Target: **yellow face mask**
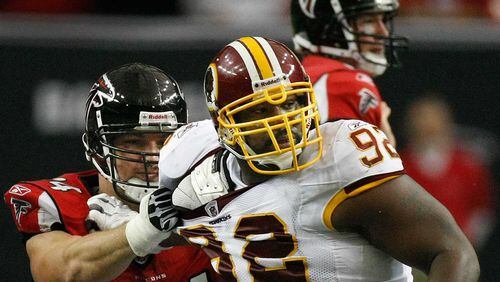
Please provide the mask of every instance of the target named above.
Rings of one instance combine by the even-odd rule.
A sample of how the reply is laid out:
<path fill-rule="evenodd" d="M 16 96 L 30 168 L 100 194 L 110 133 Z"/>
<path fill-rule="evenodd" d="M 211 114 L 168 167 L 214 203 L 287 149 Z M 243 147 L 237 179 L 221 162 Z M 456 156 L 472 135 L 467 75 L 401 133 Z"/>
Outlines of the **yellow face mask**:
<path fill-rule="evenodd" d="M 238 157 L 247 161 L 248 165 L 256 172 L 261 174 L 272 175 L 282 174 L 301 170 L 312 165 L 321 158 L 322 146 L 322 140 L 319 128 L 319 116 L 313 88 L 310 82 L 294 82 L 286 85 L 282 83 L 248 95 L 233 102 L 220 109 L 218 119 L 221 140 L 231 152 Z M 316 147 L 315 154 L 306 160 L 300 160 L 299 154 L 312 145 Z"/>
<path fill-rule="evenodd" d="M 242 37 L 225 46 L 211 62 L 205 75 L 204 90 L 208 109 L 218 133 L 221 143 L 237 157 L 245 160 L 254 171 L 261 174 L 276 175 L 300 170 L 310 166 L 321 158 L 322 141 L 319 129 L 319 115 L 313 89 L 308 76 L 295 54 L 283 44 L 274 40 L 261 37 Z"/>

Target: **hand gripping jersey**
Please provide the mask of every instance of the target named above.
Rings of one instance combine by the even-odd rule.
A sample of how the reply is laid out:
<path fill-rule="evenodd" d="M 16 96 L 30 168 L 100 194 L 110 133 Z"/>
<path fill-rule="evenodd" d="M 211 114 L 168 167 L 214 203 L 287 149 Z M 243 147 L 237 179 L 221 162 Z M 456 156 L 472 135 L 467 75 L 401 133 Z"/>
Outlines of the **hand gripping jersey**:
<path fill-rule="evenodd" d="M 337 206 L 344 201 L 404 173 L 401 161 L 379 128 L 358 120 L 342 120 L 324 124 L 320 127 L 324 140 L 322 159 L 312 166 L 300 172 L 276 176 L 265 182 L 252 187 L 242 187 L 239 168 L 233 156 L 229 157 L 227 163 L 232 180 L 238 185 L 236 190 L 188 213 L 183 213 L 183 226 L 178 228 L 178 232 L 192 243 L 202 246 L 211 259 L 213 267 L 222 275 L 225 281 L 412 281 L 411 268 L 399 262 L 372 246 L 361 236 L 355 233 L 339 232 L 334 229 L 330 219 Z M 200 146 L 214 145 L 217 140 L 216 132 L 209 128 L 214 132 L 200 143 L 186 135 L 175 142 L 175 149 L 179 155 L 181 150 L 189 150 L 191 156 L 196 155 L 191 151 L 199 150 Z M 311 158 L 315 155 L 310 147 L 301 154 L 300 158 Z M 170 164 L 160 162 L 160 171 L 172 169 Z M 171 150 L 170 143 L 162 149 L 162 154 Z M 196 157 L 186 161 L 196 161 Z"/>
<path fill-rule="evenodd" d="M 87 199 L 97 192 L 98 182 L 98 175 L 95 170 L 76 173 L 68 173 L 56 178 L 34 181 L 21 182 L 13 186 L 5 193 L 4 198 L 10 209 L 18 230 L 22 234 L 25 241 L 37 234 L 57 230 L 61 230 L 73 235 L 78 235 L 82 236 L 88 234 L 90 227 L 85 223 L 89 210 L 87 203 Z M 163 251 L 156 255 L 143 258 L 138 258 L 118 277 L 112 281 L 206 281 L 210 275 L 215 275 L 205 254 L 198 248 L 190 246 L 180 246 Z"/>
<path fill-rule="evenodd" d="M 369 74 L 361 70 L 356 69 L 337 60 L 316 55 L 308 55 L 302 61 L 304 67 L 310 76 L 315 91 L 319 112 L 320 110 L 321 123 L 343 119 L 359 119 L 380 127 L 381 119 L 381 110 L 380 103 L 382 100 L 381 96 L 377 88 Z"/>

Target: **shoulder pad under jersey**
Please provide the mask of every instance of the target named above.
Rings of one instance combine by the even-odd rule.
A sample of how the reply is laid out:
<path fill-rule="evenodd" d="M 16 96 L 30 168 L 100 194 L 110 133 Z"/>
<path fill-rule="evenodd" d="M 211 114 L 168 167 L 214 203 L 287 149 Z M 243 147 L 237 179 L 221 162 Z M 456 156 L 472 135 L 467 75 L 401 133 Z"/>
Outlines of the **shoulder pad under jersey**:
<path fill-rule="evenodd" d="M 85 219 L 88 214 L 88 208 L 86 201 L 91 195 L 98 184 L 97 176 L 97 172 L 92 170 L 83 172 L 65 174 L 55 178 L 32 181 L 24 181 L 14 185 L 4 194 L 4 200 L 9 207 L 17 227 L 19 231 L 25 234 L 35 234 L 50 231 L 55 228 L 64 230 L 72 234 L 85 235 L 87 232 L 85 225 Z"/>
<path fill-rule="evenodd" d="M 350 118 L 363 120 L 375 124 L 380 124 L 380 103 L 382 99 L 378 90 L 370 76 L 363 72 L 357 70 L 345 69 L 330 73 L 324 74 L 315 82 L 314 87 L 321 116 L 321 122 Z"/>
<path fill-rule="evenodd" d="M 341 120 L 342 124 L 336 133 L 335 137 L 327 136 L 330 140 L 330 147 L 334 153 L 326 155 L 333 158 L 343 188 L 351 191 L 370 183 L 375 183 L 375 181 L 402 174 L 404 170 L 400 157 L 383 132 L 375 126 L 360 120 Z"/>
<path fill-rule="evenodd" d="M 159 175 L 160 187 L 166 187 L 170 189 L 175 189 L 184 175 L 188 174 L 195 165 L 206 157 L 221 149 L 218 139 L 217 133 L 211 120 L 202 120 L 204 121 L 194 122 L 184 126 L 175 131 L 170 139 L 160 151 L 159 170 Z"/>

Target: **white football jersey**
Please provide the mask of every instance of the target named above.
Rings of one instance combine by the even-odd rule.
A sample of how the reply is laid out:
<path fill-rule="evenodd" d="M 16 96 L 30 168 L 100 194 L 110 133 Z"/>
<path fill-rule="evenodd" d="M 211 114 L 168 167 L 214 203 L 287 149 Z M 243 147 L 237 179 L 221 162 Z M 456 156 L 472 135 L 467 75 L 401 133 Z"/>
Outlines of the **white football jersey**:
<path fill-rule="evenodd" d="M 195 165 L 206 157 L 212 154 L 221 148 L 218 141 L 218 136 L 214 127 L 212 120 L 208 119 L 190 123 L 180 128 L 173 133 L 167 143 L 160 151 L 159 164 L 159 186 L 168 188 L 173 190 L 186 174 L 188 174 Z"/>
<path fill-rule="evenodd" d="M 399 262 L 383 252 L 370 245 L 368 241 L 356 233 L 337 232 L 331 224 L 331 217 L 337 206 L 345 200 L 402 174 L 403 168 L 400 158 L 379 129 L 362 121 L 354 120 L 342 120 L 320 126 L 324 141 L 322 158 L 312 166 L 299 172 L 276 176 L 254 187 L 240 188 L 191 212 L 183 214 L 183 225 L 176 231 L 193 243 L 202 246 L 211 259 L 215 269 L 228 281 L 412 281 L 411 268 Z M 231 178 L 237 184 L 242 184 L 237 163 L 233 157 L 228 159 Z M 317 154 L 310 148 L 306 148 L 299 158 L 314 158 Z M 193 140 L 186 140 L 183 145 L 192 144 Z"/>

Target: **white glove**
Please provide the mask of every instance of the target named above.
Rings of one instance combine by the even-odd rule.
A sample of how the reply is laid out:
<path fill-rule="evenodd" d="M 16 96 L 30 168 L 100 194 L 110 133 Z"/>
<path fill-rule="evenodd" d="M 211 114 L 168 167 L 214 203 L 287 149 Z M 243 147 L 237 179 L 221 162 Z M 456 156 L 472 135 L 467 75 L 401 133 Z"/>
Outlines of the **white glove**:
<path fill-rule="evenodd" d="M 228 183 L 222 169 L 216 168 L 221 166 L 217 164 L 221 155 L 217 154 L 207 158 L 192 171 L 191 174 L 185 177 L 174 191 L 172 197 L 173 206 L 179 207 L 183 209 L 192 210 L 201 206 L 219 197 L 228 193 L 229 189 Z"/>
<path fill-rule="evenodd" d="M 91 197 L 87 200 L 87 204 L 90 209 L 87 219 L 95 223 L 100 230 L 107 230 L 115 228 L 121 225 L 130 221 L 138 213 L 130 209 L 130 208 L 115 197 L 104 193 Z"/>
<path fill-rule="evenodd" d="M 144 256 L 153 253 L 157 253 L 163 249 L 159 244 L 171 235 L 171 231 L 175 226 L 178 220 L 178 212 L 172 207 L 172 192 L 168 189 L 158 189 L 142 198 L 140 205 L 139 214 L 127 223 L 125 232 L 127 239 L 132 250 L 137 256 Z"/>

